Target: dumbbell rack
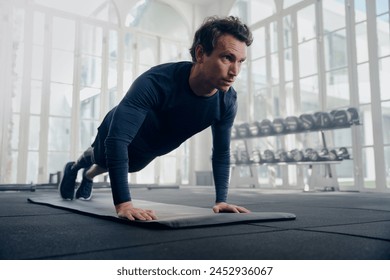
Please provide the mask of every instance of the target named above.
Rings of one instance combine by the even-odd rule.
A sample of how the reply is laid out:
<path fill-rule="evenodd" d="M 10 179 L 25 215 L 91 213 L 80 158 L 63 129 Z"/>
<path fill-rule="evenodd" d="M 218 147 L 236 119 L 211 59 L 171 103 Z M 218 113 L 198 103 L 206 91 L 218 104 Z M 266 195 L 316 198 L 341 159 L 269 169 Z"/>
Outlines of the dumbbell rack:
<path fill-rule="evenodd" d="M 334 165 L 342 163 L 339 159 L 338 161 L 313 161 L 291 162 L 261 163 L 233 164 L 231 166 L 231 171 L 230 184 L 236 186 L 246 186 L 255 187 L 259 186 L 259 182 L 256 168 L 260 165 L 271 166 L 286 166 L 290 165 L 303 166 L 308 166 L 307 174 L 308 176 L 306 181 L 303 187 L 304 191 L 322 190 L 329 191 L 339 191 L 339 185 L 336 171 Z M 324 129 L 316 129 L 308 131 L 298 131 L 293 133 L 275 134 L 264 136 L 250 136 L 243 138 L 232 138 L 232 141 L 239 140 L 244 140 L 245 149 L 249 152 L 251 144 L 246 141 L 255 138 L 261 137 L 280 136 L 288 134 L 320 132 L 323 148 L 327 148 L 325 137 L 325 131 L 329 130 L 349 128 L 353 125 L 360 125 L 358 124 L 348 124 L 350 125 L 336 127 L 332 127 Z M 249 168 L 249 176 L 240 176 L 240 169 L 244 166 Z"/>

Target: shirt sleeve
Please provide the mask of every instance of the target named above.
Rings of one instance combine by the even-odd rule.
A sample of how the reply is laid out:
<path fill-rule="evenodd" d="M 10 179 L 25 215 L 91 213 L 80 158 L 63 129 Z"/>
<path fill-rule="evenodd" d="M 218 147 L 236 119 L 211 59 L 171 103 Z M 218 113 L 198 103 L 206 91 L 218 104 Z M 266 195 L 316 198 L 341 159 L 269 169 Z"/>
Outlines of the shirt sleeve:
<path fill-rule="evenodd" d="M 116 205 L 124 202 L 131 201 L 130 191 L 128 184 L 129 157 L 128 152 L 128 147 L 133 140 L 146 117 L 149 111 L 158 104 L 158 95 L 152 84 L 147 78 L 141 76 L 133 84 L 126 95 L 118 105 L 114 113 L 105 142 L 106 158 L 106 162 L 109 174 L 114 203 Z"/>
<path fill-rule="evenodd" d="M 219 122 L 212 125 L 213 146 L 212 155 L 212 164 L 216 195 L 216 202 L 226 202 L 228 193 L 229 180 L 230 174 L 230 145 L 231 131 L 233 124 L 237 111 L 237 105 L 235 102 L 234 104 L 224 118 Z"/>

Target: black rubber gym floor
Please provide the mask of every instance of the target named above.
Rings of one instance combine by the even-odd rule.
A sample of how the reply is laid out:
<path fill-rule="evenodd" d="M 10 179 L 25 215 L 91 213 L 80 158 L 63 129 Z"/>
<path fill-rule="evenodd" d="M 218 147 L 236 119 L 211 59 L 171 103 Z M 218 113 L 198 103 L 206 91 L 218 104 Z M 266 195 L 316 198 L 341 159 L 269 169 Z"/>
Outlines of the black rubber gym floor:
<path fill-rule="evenodd" d="M 48 206 L 29 203 L 27 199 L 32 196 L 54 191 L 44 190 L 12 192 L 0 191 L 0 259 L 6 260 L 19 259 L 130 259 L 149 260 L 164 259 L 168 260 L 181 259 L 185 260 L 192 259 L 206 260 L 221 259 L 324 260 L 365 260 L 390 259 L 390 193 L 326 192 L 311 192 L 233 188 L 230 190 L 229 201 L 246 207 L 253 211 L 283 212 L 294 213 L 297 218 L 289 221 L 233 224 L 180 229 L 152 228 L 109 220 L 81 214 Z M 131 191 L 135 199 L 200 207 L 209 207 L 213 204 L 214 192 L 211 187 L 182 187 L 178 189 L 158 189 L 136 188 Z M 109 190 L 101 189 L 95 192 L 110 194 Z"/>

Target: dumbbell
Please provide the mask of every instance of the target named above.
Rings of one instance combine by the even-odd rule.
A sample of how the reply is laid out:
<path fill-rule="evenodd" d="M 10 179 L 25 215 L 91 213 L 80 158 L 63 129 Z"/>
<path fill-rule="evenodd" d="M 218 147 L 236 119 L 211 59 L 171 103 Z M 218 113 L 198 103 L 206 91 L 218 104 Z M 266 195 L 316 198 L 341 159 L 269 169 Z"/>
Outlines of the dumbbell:
<path fill-rule="evenodd" d="M 238 155 L 237 163 L 242 164 L 246 164 L 250 163 L 250 158 L 248 153 L 245 149 L 242 149 L 238 150 L 238 152 L 237 157 Z"/>
<path fill-rule="evenodd" d="M 285 128 L 286 132 L 296 132 L 300 130 L 301 128 L 302 123 L 300 119 L 298 117 L 294 116 L 289 116 L 285 118 Z"/>
<path fill-rule="evenodd" d="M 272 126 L 273 130 L 276 134 L 280 134 L 284 132 L 285 130 L 285 122 L 283 118 L 275 118 L 272 122 Z"/>
<path fill-rule="evenodd" d="M 247 123 L 243 123 L 239 125 L 237 129 L 237 133 L 239 137 L 244 138 L 249 136 L 250 134 L 249 128 L 249 124 Z"/>
<path fill-rule="evenodd" d="M 317 151 L 311 148 L 307 148 L 305 151 L 305 155 L 304 156 L 307 161 L 318 161 L 320 159 L 319 155 Z"/>
<path fill-rule="evenodd" d="M 253 150 L 252 153 L 251 162 L 254 163 L 258 164 L 262 163 L 262 159 L 261 154 L 259 150 Z"/>
<path fill-rule="evenodd" d="M 346 110 L 350 113 L 351 117 L 351 123 L 354 124 L 358 124 L 360 123 L 359 118 L 359 113 L 357 109 L 353 107 L 351 107 Z"/>
<path fill-rule="evenodd" d="M 265 119 L 260 122 L 260 134 L 263 135 L 269 135 L 273 133 L 272 123 L 269 119 Z"/>
<path fill-rule="evenodd" d="M 266 149 L 263 154 L 262 156 L 263 162 L 270 163 L 274 163 L 276 162 L 274 152 L 272 150 Z"/>
<path fill-rule="evenodd" d="M 290 151 L 290 155 L 293 160 L 293 161 L 298 162 L 303 161 L 304 159 L 304 154 L 301 150 L 295 149 L 294 149 Z"/>
<path fill-rule="evenodd" d="M 324 148 L 319 152 L 319 159 L 325 161 L 334 161 L 338 159 L 338 157 L 336 151 L 332 149 L 332 150 L 329 151 L 328 149 Z"/>
<path fill-rule="evenodd" d="M 299 116 L 300 122 L 301 120 L 301 125 L 304 130 L 310 130 L 315 128 L 316 126 L 316 117 L 312 114 L 304 113 Z"/>
<path fill-rule="evenodd" d="M 337 127 L 344 127 L 350 125 L 351 123 L 352 117 L 351 119 L 351 114 L 349 111 L 341 109 L 337 110 L 330 111 L 333 118 L 333 124 Z"/>
<path fill-rule="evenodd" d="M 350 159 L 350 155 L 347 149 L 348 148 L 343 147 L 339 148 L 339 149 L 337 153 L 338 158 L 342 160 L 345 159 Z"/>
<path fill-rule="evenodd" d="M 327 112 L 315 112 L 314 115 L 316 119 L 315 123 L 317 128 L 329 128 L 333 126 L 333 118 L 331 114 Z"/>
<path fill-rule="evenodd" d="M 290 153 L 282 149 L 276 152 L 276 160 L 280 162 L 289 162 L 293 161 L 292 157 L 291 157 Z"/>
<path fill-rule="evenodd" d="M 260 132 L 260 123 L 257 121 L 250 123 L 249 126 L 249 134 L 252 136 L 258 136 Z"/>

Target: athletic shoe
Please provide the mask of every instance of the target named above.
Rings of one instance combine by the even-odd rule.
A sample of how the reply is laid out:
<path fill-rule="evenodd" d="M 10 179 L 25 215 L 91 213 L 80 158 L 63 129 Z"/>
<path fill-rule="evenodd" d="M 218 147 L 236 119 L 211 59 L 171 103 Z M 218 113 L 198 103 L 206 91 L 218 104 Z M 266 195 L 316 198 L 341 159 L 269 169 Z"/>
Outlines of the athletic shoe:
<path fill-rule="evenodd" d="M 74 196 L 74 192 L 76 183 L 77 174 L 78 172 L 74 170 L 72 170 L 72 166 L 73 166 L 75 162 L 68 162 L 65 166 L 64 168 L 63 177 L 60 184 L 60 193 L 62 198 L 68 200 L 73 200 Z"/>
<path fill-rule="evenodd" d="M 92 196 L 93 182 L 93 181 L 87 178 L 86 177 L 86 173 L 87 169 L 84 169 L 82 182 L 76 192 L 76 197 L 77 199 L 86 200 L 90 200 Z"/>

